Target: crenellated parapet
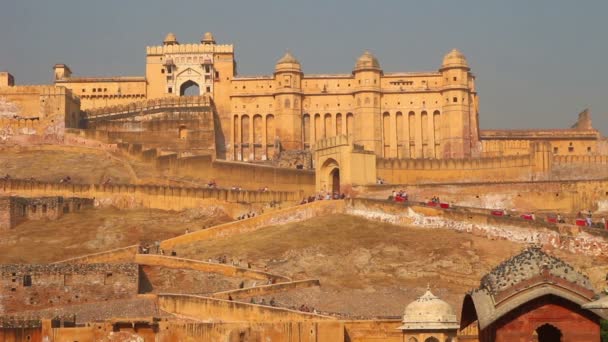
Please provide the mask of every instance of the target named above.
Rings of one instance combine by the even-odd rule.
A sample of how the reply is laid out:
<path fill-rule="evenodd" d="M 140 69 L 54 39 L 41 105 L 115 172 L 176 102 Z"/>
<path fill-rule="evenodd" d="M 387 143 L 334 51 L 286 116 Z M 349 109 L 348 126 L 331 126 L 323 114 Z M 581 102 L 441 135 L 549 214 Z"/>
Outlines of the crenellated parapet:
<path fill-rule="evenodd" d="M 203 107 L 212 107 L 212 99 L 207 95 L 202 96 L 172 97 L 160 98 L 134 102 L 128 104 L 97 108 L 86 111 L 89 120 L 96 119 L 102 117 L 106 118 L 110 116 L 133 113 L 140 113 L 148 111 L 161 109 L 180 108 L 186 107 L 190 108 Z"/>
<path fill-rule="evenodd" d="M 214 44 L 180 44 L 178 45 L 152 46 L 146 46 L 146 53 L 149 55 L 162 55 L 166 54 L 187 53 L 234 53 L 234 48 L 232 44 L 222 44 L 218 45 Z"/>

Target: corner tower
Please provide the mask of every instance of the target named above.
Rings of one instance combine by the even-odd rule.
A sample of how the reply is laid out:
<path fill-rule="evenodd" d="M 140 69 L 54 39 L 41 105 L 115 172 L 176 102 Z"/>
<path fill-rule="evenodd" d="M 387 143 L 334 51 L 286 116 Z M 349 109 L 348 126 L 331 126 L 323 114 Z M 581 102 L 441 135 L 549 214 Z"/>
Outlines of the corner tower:
<path fill-rule="evenodd" d="M 275 98 L 275 105 L 277 118 L 276 135 L 281 137 L 281 144 L 284 149 L 303 149 L 302 133 L 302 95 L 301 82 L 303 74 L 300 63 L 290 52 L 286 52 L 284 56 L 276 62 L 274 77 L 276 85 Z"/>
<path fill-rule="evenodd" d="M 443 111 L 445 119 L 444 124 L 441 128 L 441 134 L 442 140 L 440 143 L 442 147 L 441 152 L 441 158 L 463 158 L 475 156 L 479 140 L 476 95 L 474 88 L 474 77 L 471 73 L 465 56 L 456 49 L 452 49 L 444 58 L 440 71 L 442 75 L 443 85 L 441 92 L 443 104 Z"/>
<path fill-rule="evenodd" d="M 381 87 L 380 87 L 382 72 L 378 60 L 369 51 L 365 51 L 357 60 L 353 73 L 355 80 L 355 84 L 354 95 L 355 99 L 354 130 L 354 143 L 363 145 L 366 150 L 374 151 L 378 155 L 382 155 L 381 137 L 382 133 L 380 103 Z"/>

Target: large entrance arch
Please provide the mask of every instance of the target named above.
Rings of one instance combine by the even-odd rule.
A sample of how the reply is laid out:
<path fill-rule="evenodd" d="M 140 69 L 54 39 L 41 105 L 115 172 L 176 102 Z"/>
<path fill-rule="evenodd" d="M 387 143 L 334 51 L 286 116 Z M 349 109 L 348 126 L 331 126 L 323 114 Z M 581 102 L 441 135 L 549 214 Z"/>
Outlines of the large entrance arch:
<path fill-rule="evenodd" d="M 535 331 L 537 338 L 537 342 L 562 342 L 562 334 L 560 330 L 554 326 L 550 324 L 545 324 L 538 327 Z"/>
<path fill-rule="evenodd" d="M 333 194 L 340 194 L 340 172 L 339 168 L 335 168 L 330 172 L 331 178 L 331 189 Z"/>
<path fill-rule="evenodd" d="M 318 171 L 320 176 L 321 185 L 321 190 L 334 193 L 340 193 L 340 167 L 337 161 L 332 158 L 328 158 L 323 164 Z"/>
<path fill-rule="evenodd" d="M 199 85 L 195 82 L 191 80 L 189 80 L 185 82 L 180 86 L 180 96 L 198 96 L 201 94 Z"/>

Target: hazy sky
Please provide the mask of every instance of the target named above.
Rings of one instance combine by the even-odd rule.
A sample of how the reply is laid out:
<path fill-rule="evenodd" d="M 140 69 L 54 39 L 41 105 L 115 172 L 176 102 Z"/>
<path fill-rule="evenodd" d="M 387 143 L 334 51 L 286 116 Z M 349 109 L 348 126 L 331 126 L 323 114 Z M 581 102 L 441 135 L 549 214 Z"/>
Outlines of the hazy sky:
<path fill-rule="evenodd" d="M 580 110 L 590 106 L 595 127 L 608 134 L 608 1 L 515 0 L 505 1 L 482 0 L 408 1 L 403 0 L 295 1 L 245 0 L 241 1 L 117 0 L 90 1 L 84 0 L 0 0 L 0 70 L 8 70 L 14 75 L 18 84 L 52 83 L 52 66 L 56 63 L 67 63 L 76 75 L 87 76 L 131 75 L 144 76 L 146 45 L 160 45 L 167 32 L 174 32 L 181 43 L 198 42 L 205 31 L 213 32 L 218 43 L 231 43 L 235 45 L 239 74 L 270 74 L 276 61 L 288 49 L 301 61 L 305 73 L 349 73 L 357 57 L 367 48 L 378 57 L 384 71 L 433 71 L 438 69 L 444 54 L 456 47 L 465 54 L 475 75 L 480 99 L 480 119 L 482 128 L 567 128 L 574 122 Z"/>

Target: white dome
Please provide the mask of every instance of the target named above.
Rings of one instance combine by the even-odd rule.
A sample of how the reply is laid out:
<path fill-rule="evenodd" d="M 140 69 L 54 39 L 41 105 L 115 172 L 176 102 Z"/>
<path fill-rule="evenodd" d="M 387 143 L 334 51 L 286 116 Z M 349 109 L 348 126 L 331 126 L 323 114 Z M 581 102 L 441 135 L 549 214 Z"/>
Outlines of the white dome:
<path fill-rule="evenodd" d="M 406 306 L 403 318 L 403 325 L 398 329 L 405 330 L 416 330 L 439 329 L 459 329 L 457 318 L 451 305 L 434 295 L 428 288 L 425 294 Z"/>

